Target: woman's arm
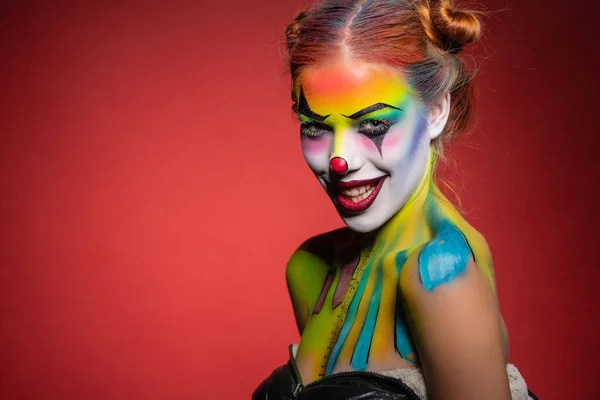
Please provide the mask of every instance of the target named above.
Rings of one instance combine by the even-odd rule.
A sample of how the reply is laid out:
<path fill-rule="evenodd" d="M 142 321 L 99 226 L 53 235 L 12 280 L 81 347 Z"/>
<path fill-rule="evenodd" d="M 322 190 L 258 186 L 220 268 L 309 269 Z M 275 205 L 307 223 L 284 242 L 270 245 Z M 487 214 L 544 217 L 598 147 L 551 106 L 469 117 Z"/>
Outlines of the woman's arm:
<path fill-rule="evenodd" d="M 415 253 L 408 261 L 401 273 L 400 286 L 417 349 L 427 384 L 428 398 L 432 400 L 511 400 L 506 367 L 507 341 L 493 286 L 488 276 L 482 272 L 470 254 L 443 245 L 444 241 L 428 244 L 429 248 Z"/>

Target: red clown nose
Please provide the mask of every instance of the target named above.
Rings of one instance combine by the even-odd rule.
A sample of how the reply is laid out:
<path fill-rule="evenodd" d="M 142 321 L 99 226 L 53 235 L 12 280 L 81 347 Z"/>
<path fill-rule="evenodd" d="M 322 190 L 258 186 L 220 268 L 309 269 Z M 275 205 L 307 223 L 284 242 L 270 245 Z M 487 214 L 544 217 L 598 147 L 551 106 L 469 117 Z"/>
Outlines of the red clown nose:
<path fill-rule="evenodd" d="M 330 160 L 330 167 L 335 173 L 340 174 L 347 172 L 348 168 L 348 166 L 346 160 L 340 157 L 335 157 Z"/>

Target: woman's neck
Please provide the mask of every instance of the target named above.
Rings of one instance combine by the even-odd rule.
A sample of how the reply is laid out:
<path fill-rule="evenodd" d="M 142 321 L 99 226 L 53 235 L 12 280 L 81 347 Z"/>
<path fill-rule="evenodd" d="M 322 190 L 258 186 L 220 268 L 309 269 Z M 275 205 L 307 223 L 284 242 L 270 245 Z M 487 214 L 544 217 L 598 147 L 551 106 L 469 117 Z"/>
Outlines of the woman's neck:
<path fill-rule="evenodd" d="M 438 191 L 433 180 L 433 173 L 435 161 L 435 155 L 430 151 L 426 169 L 424 175 L 414 191 L 398 212 L 377 231 L 375 236 L 375 240 L 384 246 L 393 244 L 396 249 L 406 249 L 414 247 L 426 242 L 432 238 L 431 219 L 431 208 L 434 204 L 435 200 L 433 194 Z"/>

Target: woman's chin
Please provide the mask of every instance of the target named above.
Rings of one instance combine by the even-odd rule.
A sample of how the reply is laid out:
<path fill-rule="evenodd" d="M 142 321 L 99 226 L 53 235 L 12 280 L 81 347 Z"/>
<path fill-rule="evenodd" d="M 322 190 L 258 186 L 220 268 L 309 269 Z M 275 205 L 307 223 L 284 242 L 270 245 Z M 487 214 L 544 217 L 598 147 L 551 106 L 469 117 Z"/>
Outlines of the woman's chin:
<path fill-rule="evenodd" d="M 374 231 L 381 227 L 389 219 L 379 215 L 375 212 L 367 212 L 370 211 L 376 211 L 374 210 L 367 210 L 369 211 L 353 215 L 343 211 L 339 213 L 341 218 L 348 227 L 350 229 L 354 231 L 362 233 L 366 233 Z"/>

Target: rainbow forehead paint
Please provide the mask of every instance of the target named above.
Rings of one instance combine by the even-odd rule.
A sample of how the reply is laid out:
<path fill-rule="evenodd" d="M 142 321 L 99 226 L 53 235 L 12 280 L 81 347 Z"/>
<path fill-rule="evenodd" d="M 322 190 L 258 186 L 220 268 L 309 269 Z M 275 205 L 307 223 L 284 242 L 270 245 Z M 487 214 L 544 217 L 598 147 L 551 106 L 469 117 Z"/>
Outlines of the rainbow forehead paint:
<path fill-rule="evenodd" d="M 400 73 L 389 68 L 372 64 L 352 64 L 345 62 L 340 62 L 333 64 L 319 65 L 305 68 L 296 80 L 294 88 L 297 100 L 303 95 L 314 115 L 325 117 L 327 124 L 337 128 L 349 125 L 352 121 L 349 116 L 376 104 L 385 104 L 399 109 L 413 91 Z M 390 112 L 391 108 L 384 108 L 368 115 L 381 115 Z M 319 119 L 299 111 L 301 120 Z"/>

